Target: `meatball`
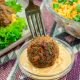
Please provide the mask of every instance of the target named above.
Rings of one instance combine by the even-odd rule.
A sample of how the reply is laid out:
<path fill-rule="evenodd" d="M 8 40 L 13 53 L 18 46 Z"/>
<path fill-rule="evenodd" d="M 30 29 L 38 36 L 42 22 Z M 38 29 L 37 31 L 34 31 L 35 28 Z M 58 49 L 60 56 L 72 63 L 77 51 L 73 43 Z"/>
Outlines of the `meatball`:
<path fill-rule="evenodd" d="M 5 0 L 0 0 L 0 4 L 5 4 Z"/>
<path fill-rule="evenodd" d="M 59 53 L 59 49 L 57 44 L 51 37 L 47 36 L 42 36 L 40 37 L 39 35 L 38 37 L 34 38 L 30 44 L 29 45 L 27 51 L 29 61 L 36 67 L 41 68 L 45 68 L 53 65 L 58 57 Z"/>
<path fill-rule="evenodd" d="M 0 4 L 0 26 L 3 26 L 1 27 L 9 25 L 12 21 L 12 14 L 15 13 L 12 8 L 9 7 L 4 4 Z"/>

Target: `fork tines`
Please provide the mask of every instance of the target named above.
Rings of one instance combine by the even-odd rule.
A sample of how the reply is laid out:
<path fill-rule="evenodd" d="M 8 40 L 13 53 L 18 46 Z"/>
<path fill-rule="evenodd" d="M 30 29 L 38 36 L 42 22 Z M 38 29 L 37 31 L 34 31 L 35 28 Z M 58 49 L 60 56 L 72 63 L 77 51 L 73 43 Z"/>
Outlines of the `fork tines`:
<path fill-rule="evenodd" d="M 36 36 L 41 35 L 39 36 L 44 35 L 45 35 L 45 32 L 42 22 L 40 14 L 41 15 L 40 13 L 38 13 L 31 15 L 27 16 L 27 21 L 31 32 L 34 38 L 34 36 Z"/>
<path fill-rule="evenodd" d="M 37 8 L 36 5 L 34 6 L 29 9 L 29 6 L 27 10 L 26 8 L 26 16 L 29 28 L 31 33 L 33 37 L 40 35 L 41 37 L 41 35 L 45 35 L 45 30 L 43 26 L 41 15 L 40 9 L 37 5 Z"/>

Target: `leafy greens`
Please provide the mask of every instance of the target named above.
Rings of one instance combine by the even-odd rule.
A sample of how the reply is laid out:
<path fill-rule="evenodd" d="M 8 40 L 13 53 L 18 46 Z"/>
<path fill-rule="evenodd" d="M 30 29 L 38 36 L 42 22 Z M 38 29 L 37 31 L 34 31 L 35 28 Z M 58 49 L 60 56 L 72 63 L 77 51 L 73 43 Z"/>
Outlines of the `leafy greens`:
<path fill-rule="evenodd" d="M 20 18 L 18 17 L 15 22 L 12 22 L 11 24 L 4 28 L 5 27 L 0 27 L 0 49 L 2 49 L 6 47 L 12 43 L 18 40 L 21 36 L 23 29 L 26 25 L 25 19 L 24 18 Z"/>
<path fill-rule="evenodd" d="M 18 1 L 16 0 L 7 0 L 5 3 L 6 5 L 12 8 L 13 8 L 13 11 L 14 9 L 16 13 L 21 11 L 22 10 L 22 6 L 16 2 Z"/>

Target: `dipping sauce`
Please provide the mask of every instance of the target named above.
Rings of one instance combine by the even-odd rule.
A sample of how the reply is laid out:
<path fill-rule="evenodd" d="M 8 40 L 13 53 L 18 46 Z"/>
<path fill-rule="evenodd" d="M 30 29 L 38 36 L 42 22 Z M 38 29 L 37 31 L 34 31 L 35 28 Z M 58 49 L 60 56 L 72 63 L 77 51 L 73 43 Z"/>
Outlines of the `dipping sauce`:
<path fill-rule="evenodd" d="M 24 50 L 20 56 L 19 61 L 21 67 L 25 70 L 33 74 L 40 75 L 40 76 L 44 76 L 55 75 L 62 72 L 69 67 L 70 64 L 72 63 L 71 58 L 71 52 L 67 49 L 61 44 L 58 44 L 59 48 L 59 56 L 54 65 L 46 68 L 38 68 L 34 67 L 30 61 L 28 60 L 27 53 L 27 49 Z"/>

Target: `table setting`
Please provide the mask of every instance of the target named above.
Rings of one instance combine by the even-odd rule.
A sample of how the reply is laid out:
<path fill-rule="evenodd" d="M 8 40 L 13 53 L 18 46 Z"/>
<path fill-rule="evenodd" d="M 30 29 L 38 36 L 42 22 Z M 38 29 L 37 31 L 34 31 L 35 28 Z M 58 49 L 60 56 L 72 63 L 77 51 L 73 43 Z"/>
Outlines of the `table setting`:
<path fill-rule="evenodd" d="M 36 14 L 32 7 L 32 13 L 30 13 L 31 11 L 31 9 L 30 8 L 28 9 L 29 3 L 30 3 L 29 0 L 21 0 L 17 0 L 18 4 L 20 4 L 22 7 L 22 11 L 15 14 L 21 18 L 24 18 L 26 22 L 22 24 L 18 24 L 17 22 L 18 25 L 27 26 L 23 28 L 20 29 L 24 29 L 19 31 L 23 31 L 22 32 L 20 36 L 22 37 L 17 38 L 16 36 L 12 36 L 12 40 L 13 39 L 14 39 L 13 37 L 16 37 L 16 40 L 7 46 L 5 48 L 4 45 L 2 50 L 0 47 L 0 80 L 51 80 L 80 80 L 80 35 L 78 35 L 80 32 L 79 28 L 80 30 L 79 22 L 78 22 L 71 20 L 66 19 L 60 15 L 57 14 L 54 10 L 57 10 L 55 9 L 53 10 L 51 6 L 49 5 L 53 2 L 58 0 L 33 0 L 34 1 L 32 2 L 40 8 L 36 11 L 37 12 Z M 37 73 L 34 75 L 30 74 L 30 71 L 29 73 L 24 69 L 22 69 L 19 61 L 20 59 L 21 52 L 27 47 L 31 40 L 35 38 L 36 35 L 38 38 L 38 35 L 42 36 L 43 35 L 48 35 L 55 40 L 61 42 L 60 44 L 63 44 L 67 50 L 68 48 L 71 53 L 72 59 L 71 65 L 63 72 L 58 75 L 55 75 L 55 74 L 51 77 L 47 76 L 47 78 L 39 75 L 37 76 L 38 73 Z M 31 25 L 35 26 L 31 30 Z M 35 17 L 36 18 L 32 17 L 32 15 L 36 15 Z M 64 57 L 66 62 L 67 55 L 66 57 Z M 23 20 L 20 22 L 18 23 L 24 22 Z M 37 14 L 38 13 L 41 15 L 40 16 Z M 17 35 L 18 34 L 15 32 L 13 32 L 17 34 L 14 35 Z M 14 27 L 14 31 L 16 31 L 15 29 Z M 61 1 L 60 4 L 62 4 Z M 29 5 L 31 6 L 33 4 Z M 42 21 L 42 22 L 40 21 L 41 19 Z M 38 28 L 36 27 L 37 25 L 38 27 Z M 76 29 L 77 27 L 79 29 Z M 0 40 L 2 39 L 3 41 L 2 37 Z M 63 66 L 62 66 L 63 68 L 65 67 Z M 57 2 L 53 3 L 54 4 Z M 30 10 L 30 12 L 28 11 L 29 10 Z M 34 28 L 34 33 L 33 31 Z M 22 60 L 24 63 L 23 59 Z M 32 0 L 30 0 L 31 2 Z M 30 17 L 30 21 L 29 19 Z M 16 26 L 15 24 L 14 26 Z M 38 29 L 38 33 L 37 31 Z M 7 1 L 8 3 L 8 0 Z M 76 28 L 75 27 L 76 25 Z"/>

